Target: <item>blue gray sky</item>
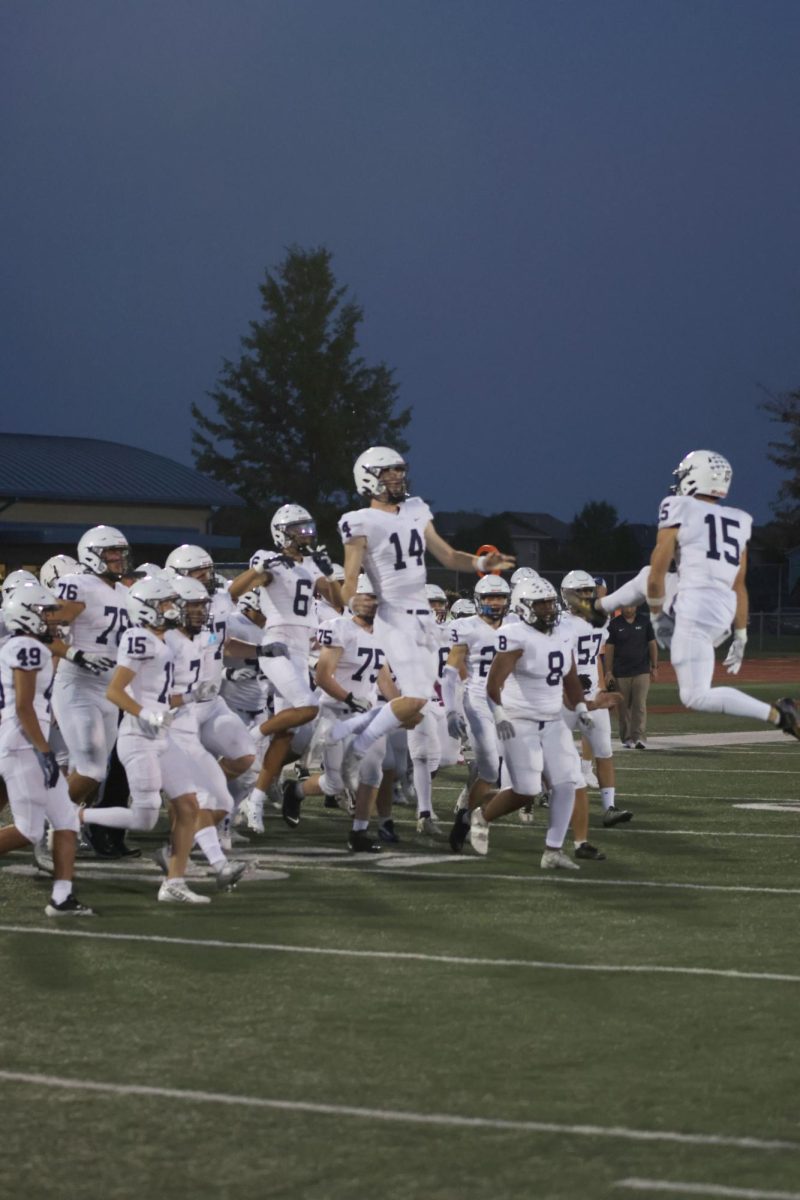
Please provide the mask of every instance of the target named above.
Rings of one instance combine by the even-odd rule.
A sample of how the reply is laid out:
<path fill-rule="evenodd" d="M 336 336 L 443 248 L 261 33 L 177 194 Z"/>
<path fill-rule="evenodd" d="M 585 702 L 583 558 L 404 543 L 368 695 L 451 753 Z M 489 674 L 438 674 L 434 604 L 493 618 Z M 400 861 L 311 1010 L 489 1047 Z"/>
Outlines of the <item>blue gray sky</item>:
<path fill-rule="evenodd" d="M 3 223 L 2 358 L 5 430 L 108 437 L 191 461 L 189 404 L 213 388 L 222 358 L 238 356 L 239 339 L 259 310 L 258 283 L 292 243 L 330 248 L 336 273 L 365 308 L 362 352 L 395 367 L 403 403 L 414 406 L 410 455 L 414 488 L 440 508 L 547 510 L 567 521 L 588 499 L 609 500 L 626 520 L 651 521 L 681 454 L 698 446 L 718 449 L 735 465 L 732 499 L 765 521 L 781 477 L 765 456 L 776 428 L 758 407 L 762 386 L 777 392 L 800 386 L 800 142 L 800 4 L 793 0 L 130 0 L 4 0 L 0 72 Z"/>

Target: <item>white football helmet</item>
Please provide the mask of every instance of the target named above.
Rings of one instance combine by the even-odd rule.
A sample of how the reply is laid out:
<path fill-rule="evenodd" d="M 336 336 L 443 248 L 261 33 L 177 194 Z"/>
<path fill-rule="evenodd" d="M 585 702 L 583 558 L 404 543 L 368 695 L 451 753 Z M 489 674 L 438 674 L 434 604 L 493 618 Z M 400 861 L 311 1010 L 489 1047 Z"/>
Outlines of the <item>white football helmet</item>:
<path fill-rule="evenodd" d="M 672 490 L 676 495 L 707 495 L 722 499 L 727 496 L 732 479 L 732 468 L 728 460 L 716 452 L 705 450 L 698 450 L 688 453 L 681 461 L 673 474 L 676 480 Z"/>
<path fill-rule="evenodd" d="M 170 583 L 177 594 L 177 606 L 180 616 L 180 626 L 191 635 L 198 633 L 204 628 L 207 622 L 211 599 L 205 585 L 201 580 L 188 576 L 177 575 Z"/>
<path fill-rule="evenodd" d="M 33 578 L 29 581 L 20 582 L 10 593 L 5 594 L 2 610 L 2 615 L 6 628 L 13 633 L 24 633 L 38 638 L 48 634 L 49 630 L 46 614 L 57 610 L 59 606 L 58 598 L 47 588 Z"/>
<path fill-rule="evenodd" d="M 148 576 L 153 576 L 161 574 L 165 569 L 157 564 L 150 562 L 145 562 L 135 567 L 133 574 L 138 579 Z"/>
<path fill-rule="evenodd" d="M 542 577 L 533 568 L 527 567 L 518 567 L 511 576 L 510 583 L 512 588 L 519 582 L 524 579 L 538 579 Z"/>
<path fill-rule="evenodd" d="M 216 589 L 214 578 L 214 566 L 213 559 L 207 551 L 199 546 L 191 544 L 183 544 L 170 552 L 165 561 L 165 566 L 175 571 L 179 576 L 192 576 L 201 580 L 209 595 L 213 595 Z"/>
<path fill-rule="evenodd" d="M 507 613 L 511 594 L 511 589 L 507 581 L 500 576 L 484 575 L 477 583 L 474 590 L 474 598 L 477 611 L 480 615 L 495 620 L 500 619 Z"/>
<path fill-rule="evenodd" d="M 524 579 L 515 585 L 511 594 L 511 611 L 517 614 L 523 622 L 543 632 L 550 632 L 560 620 L 560 614 L 556 590 L 548 581 L 542 578 Z"/>
<path fill-rule="evenodd" d="M 407 464 L 399 453 L 387 447 L 375 446 L 364 451 L 357 459 L 354 465 L 354 478 L 357 493 L 363 497 L 387 500 L 391 503 L 398 503 L 407 497 Z M 404 473 L 402 483 L 389 489 L 386 484 L 379 481 L 381 472 L 389 468 L 401 469 Z"/>
<path fill-rule="evenodd" d="M 127 540 L 120 530 L 112 526 L 100 525 L 89 529 L 81 537 L 77 546 L 78 562 L 90 572 L 99 576 L 108 576 L 118 580 L 129 574 L 131 568 L 130 547 Z M 106 561 L 107 551 L 119 551 L 122 555 L 120 570 L 110 570 Z"/>
<path fill-rule="evenodd" d="M 597 584 L 595 578 L 586 571 L 579 569 L 569 571 L 562 581 L 560 589 L 563 604 L 571 613 L 582 618 L 594 626 L 599 627 L 605 625 L 607 618 L 606 614 L 597 612 L 594 606 L 594 602 L 597 597 Z"/>
<path fill-rule="evenodd" d="M 434 614 L 437 623 L 442 624 L 446 620 L 447 612 L 447 598 L 445 593 L 442 588 L 434 584 L 425 584 L 425 593 L 428 603 Z"/>
<path fill-rule="evenodd" d="M 58 554 L 48 559 L 42 566 L 39 573 L 39 580 L 45 587 L 52 589 L 58 580 L 65 575 L 74 573 L 80 569 L 80 565 L 76 559 L 66 554 Z"/>
<path fill-rule="evenodd" d="M 176 581 L 163 575 L 148 577 L 135 582 L 128 591 L 126 598 L 127 611 L 133 625 L 158 629 L 178 622 L 180 618 Z"/>
<path fill-rule="evenodd" d="M 270 525 L 270 530 L 275 546 L 284 550 L 292 543 L 297 550 L 308 550 L 314 547 L 317 536 L 316 525 L 310 513 L 300 505 L 288 503 L 280 507 L 273 516 Z"/>
<path fill-rule="evenodd" d="M 34 574 L 24 569 L 19 569 L 9 573 L 4 579 L 2 585 L 2 595 L 4 600 L 13 593 L 15 589 L 22 585 L 29 583 L 39 583 Z"/>
<path fill-rule="evenodd" d="M 448 615 L 449 620 L 464 618 L 476 615 L 477 611 L 477 607 L 473 600 L 466 598 L 460 598 L 454 602 Z"/>

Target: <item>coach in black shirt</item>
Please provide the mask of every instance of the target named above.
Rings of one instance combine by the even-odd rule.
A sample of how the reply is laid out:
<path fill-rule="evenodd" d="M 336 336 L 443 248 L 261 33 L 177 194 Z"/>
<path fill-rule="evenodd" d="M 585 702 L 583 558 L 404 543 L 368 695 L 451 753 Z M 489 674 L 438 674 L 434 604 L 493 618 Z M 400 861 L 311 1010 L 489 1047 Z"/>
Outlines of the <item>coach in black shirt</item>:
<path fill-rule="evenodd" d="M 656 680 L 658 669 L 658 648 L 649 616 L 642 617 L 635 606 L 626 606 L 621 609 L 621 615 L 612 619 L 609 624 L 609 636 L 603 653 L 607 688 L 621 692 L 622 701 L 616 709 L 619 722 L 619 735 L 624 748 L 646 750 L 647 697 L 651 680 Z"/>

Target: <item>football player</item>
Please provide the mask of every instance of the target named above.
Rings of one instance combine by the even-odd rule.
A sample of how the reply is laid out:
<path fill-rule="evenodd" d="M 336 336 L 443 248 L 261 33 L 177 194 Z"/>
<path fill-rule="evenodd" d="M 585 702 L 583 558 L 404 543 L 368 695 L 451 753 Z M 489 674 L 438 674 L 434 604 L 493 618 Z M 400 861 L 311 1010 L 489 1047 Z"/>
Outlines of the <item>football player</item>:
<path fill-rule="evenodd" d="M 747 546 L 753 525 L 750 514 L 719 502 L 726 499 L 732 478 L 731 464 L 720 454 L 705 449 L 687 453 L 673 473 L 676 479 L 673 492 L 660 503 L 657 541 L 651 557 L 646 593 L 656 637 L 663 645 L 665 581 L 670 562 L 677 563 L 675 618 L 670 647 L 671 661 L 677 677 L 681 702 L 688 708 L 699 711 L 724 713 L 772 723 L 788 735 L 800 739 L 796 704 L 792 698 L 781 699 L 770 705 L 731 687 L 712 688 L 715 647 L 727 639 L 733 626 L 733 638 L 724 664 L 731 675 L 739 672 L 745 651 L 749 605 L 746 581 Z"/>
<path fill-rule="evenodd" d="M 426 574 L 425 553 L 429 553 L 448 569 L 484 572 L 512 568 L 515 561 L 500 552 L 477 556 L 453 549 L 436 531 L 428 505 L 420 497 L 410 497 L 407 488 L 407 464 L 400 454 L 388 447 L 371 447 L 358 456 L 354 466 L 355 489 L 369 507 L 345 513 L 338 524 L 345 550 L 345 581 L 342 593 L 346 602 L 355 594 L 359 575 L 365 571 L 379 600 L 374 630 L 379 643 L 384 647 L 404 703 L 424 719 L 419 725 L 420 732 L 409 749 L 415 766 L 414 779 L 418 797 L 418 820 L 423 831 L 436 832 L 432 817 L 431 780 L 427 755 L 434 735 L 432 717 L 424 715 L 437 675 L 438 650 L 434 618 L 425 595 Z M 402 724 L 395 702 L 385 706 L 370 727 L 358 731 L 357 723 L 337 727 L 336 734 L 356 733 L 345 754 L 344 772 L 346 777 L 349 760 L 365 753 L 372 742 Z"/>

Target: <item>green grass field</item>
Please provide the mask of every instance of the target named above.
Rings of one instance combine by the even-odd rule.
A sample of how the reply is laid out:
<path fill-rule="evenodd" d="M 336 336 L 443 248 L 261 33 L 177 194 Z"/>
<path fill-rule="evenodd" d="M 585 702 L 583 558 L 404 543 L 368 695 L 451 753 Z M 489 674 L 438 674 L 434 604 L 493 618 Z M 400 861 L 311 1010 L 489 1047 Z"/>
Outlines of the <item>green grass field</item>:
<path fill-rule="evenodd" d="M 478 1200 L 483 1197 L 593 1200 L 604 1197 L 683 1195 L 800 1196 L 797 1057 L 800 745 L 768 740 L 759 742 L 704 746 L 692 743 L 617 755 L 619 802 L 636 813 L 632 824 L 604 831 L 595 793 L 592 837 L 609 857 L 565 878 L 538 870 L 546 816 L 539 808 L 532 829 L 511 818 L 494 828 L 486 860 L 416 839 L 409 809 L 397 809 L 403 841 L 396 853 L 355 861 L 343 850 L 347 818 L 311 803 L 298 830 L 288 831 L 275 812 L 250 856 L 264 869 L 201 911 L 155 904 L 156 872 L 145 859 L 118 867 L 83 864 L 78 892 L 101 915 L 54 930 L 43 913 L 49 887 L 22 853 L 0 862 L 1 1108 L 4 1155 L 0 1196 L 68 1200 L 153 1197 Z M 651 736 L 752 729 L 753 723 L 667 713 L 651 718 Z M 446 827 L 464 769 L 452 769 L 436 782 L 435 803 Z M 652 691 L 655 704 L 674 703 L 674 689 Z"/>

